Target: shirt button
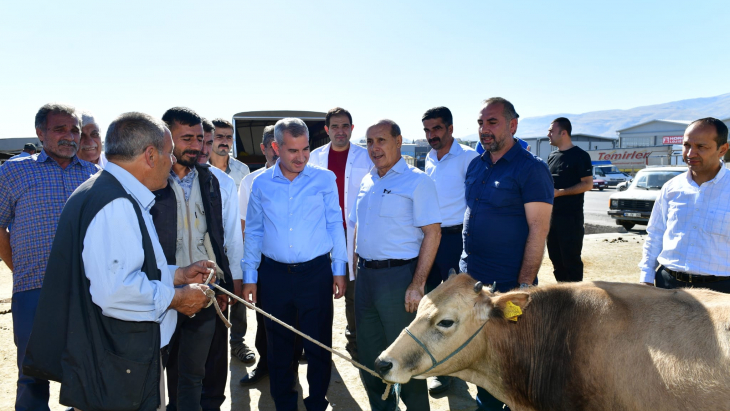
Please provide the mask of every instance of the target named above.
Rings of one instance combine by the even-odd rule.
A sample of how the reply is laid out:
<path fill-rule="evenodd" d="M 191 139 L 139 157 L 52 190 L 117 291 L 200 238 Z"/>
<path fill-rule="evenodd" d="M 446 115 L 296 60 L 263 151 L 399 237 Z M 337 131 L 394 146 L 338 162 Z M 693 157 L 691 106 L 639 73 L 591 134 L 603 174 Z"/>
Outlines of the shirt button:
<path fill-rule="evenodd" d="M 485 181 L 483 181 L 482 184 L 485 184 Z"/>
<path fill-rule="evenodd" d="M 293 200 L 293 197 L 290 197 L 290 200 Z"/>
<path fill-rule="evenodd" d="M 290 228 L 290 231 L 293 231 L 293 228 Z"/>
<path fill-rule="evenodd" d="M 291 248 L 292 248 L 292 245 L 288 246 Z"/>

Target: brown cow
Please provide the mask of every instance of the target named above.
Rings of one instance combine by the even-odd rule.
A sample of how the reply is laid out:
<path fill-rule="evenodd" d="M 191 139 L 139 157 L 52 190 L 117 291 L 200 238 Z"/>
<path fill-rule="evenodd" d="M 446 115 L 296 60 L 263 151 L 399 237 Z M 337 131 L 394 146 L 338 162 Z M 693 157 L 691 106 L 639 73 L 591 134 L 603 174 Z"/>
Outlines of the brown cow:
<path fill-rule="evenodd" d="M 439 375 L 452 375 L 483 387 L 514 410 L 592 410 L 730 410 L 730 295 L 699 289 L 667 290 L 635 284 L 601 282 L 566 283 L 495 295 L 480 286 L 475 290 L 475 280 L 466 273 L 451 278 L 425 297 L 420 303 L 416 319 L 407 327 L 415 339 L 404 331 L 376 361 L 376 369 L 387 381 L 404 383 L 411 379 Z M 463 345 L 474 334 L 473 340 L 451 358 L 427 372 L 433 365 L 430 355 L 415 340 L 420 340 L 437 361 L 441 361 Z M 524 311 L 514 322 L 506 319 L 504 314 L 509 301 Z"/>

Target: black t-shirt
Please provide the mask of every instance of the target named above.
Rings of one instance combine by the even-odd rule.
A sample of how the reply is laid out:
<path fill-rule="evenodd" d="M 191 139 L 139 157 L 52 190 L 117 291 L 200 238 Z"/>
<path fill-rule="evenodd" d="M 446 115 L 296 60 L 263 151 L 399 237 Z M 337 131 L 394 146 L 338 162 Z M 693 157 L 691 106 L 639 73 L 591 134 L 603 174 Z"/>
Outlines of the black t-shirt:
<path fill-rule="evenodd" d="M 555 189 L 563 189 L 571 187 L 579 183 L 583 177 L 592 176 L 592 167 L 590 155 L 578 146 L 576 146 L 564 151 L 555 151 L 550 154 L 547 162 L 552 175 Z M 553 214 L 564 214 L 583 213 L 584 194 L 555 197 L 553 207 Z"/>

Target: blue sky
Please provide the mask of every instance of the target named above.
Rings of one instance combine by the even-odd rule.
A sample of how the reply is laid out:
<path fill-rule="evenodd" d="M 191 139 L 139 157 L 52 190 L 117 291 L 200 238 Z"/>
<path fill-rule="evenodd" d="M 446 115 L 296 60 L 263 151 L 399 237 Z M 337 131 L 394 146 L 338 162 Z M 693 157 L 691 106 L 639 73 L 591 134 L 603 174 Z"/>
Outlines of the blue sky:
<path fill-rule="evenodd" d="M 617 108 L 621 109 L 730 92 L 730 54 L 727 49 L 729 1 L 429 1 L 213 1 L 1 1 L 0 6 L 0 113 L 3 125 L 0 138 L 34 135 L 33 119 L 38 107 L 49 101 L 63 101 L 94 112 L 104 128 L 119 113 L 138 110 L 159 116 L 171 106 L 187 105 L 208 118 L 226 117 L 240 111 L 285 109 L 323 111 L 338 105 L 349 109 L 354 117 L 355 137 L 361 137 L 368 126 L 381 118 L 391 118 L 400 124 L 405 138 L 422 138 L 421 114 L 428 108 L 443 104 L 454 112 L 456 137 L 476 133 L 476 114 L 483 99 L 499 95 L 512 101 L 523 118 L 554 113 L 574 113 Z"/>

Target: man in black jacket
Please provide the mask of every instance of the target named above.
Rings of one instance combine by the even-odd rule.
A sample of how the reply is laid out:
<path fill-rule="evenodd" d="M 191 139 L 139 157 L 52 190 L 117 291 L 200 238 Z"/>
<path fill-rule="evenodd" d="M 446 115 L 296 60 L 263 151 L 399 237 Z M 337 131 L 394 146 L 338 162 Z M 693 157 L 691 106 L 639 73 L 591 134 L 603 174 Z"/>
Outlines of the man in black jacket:
<path fill-rule="evenodd" d="M 177 159 L 168 176 L 166 187 L 155 192 L 155 204 L 151 211 L 156 229 L 168 264 L 185 265 L 200 259 L 214 260 L 218 266 L 221 285 L 233 293 L 233 281 L 225 251 L 221 192 L 218 180 L 210 171 L 208 166 L 202 166 L 197 163 L 197 158 L 202 148 L 204 134 L 201 117 L 192 110 L 184 107 L 176 107 L 168 110 L 161 118 L 170 130 L 175 147 L 173 153 Z M 206 373 L 205 363 L 215 334 L 216 316 L 215 307 L 210 306 L 193 317 L 179 315 L 177 329 L 171 342 L 170 357 L 167 367 L 169 398 L 168 410 L 188 410 L 197 411 L 201 409 L 202 382 Z M 227 303 L 227 296 L 222 296 L 221 303 Z M 227 376 L 227 369 L 223 369 L 223 376 Z"/>
<path fill-rule="evenodd" d="M 24 364 L 24 372 L 32 376 L 61 382 L 60 403 L 82 409 L 152 410 L 164 408 L 164 390 L 161 383 L 161 360 L 175 327 L 176 310 L 185 315 L 193 315 L 207 304 L 206 286 L 200 285 L 215 266 L 212 261 L 198 261 L 183 268 L 168 265 L 154 229 L 150 209 L 155 200 L 152 191 L 164 186 L 174 158 L 170 133 L 160 121 L 140 112 L 120 115 L 109 127 L 106 138 L 107 168 L 80 186 L 69 199 L 62 212 L 49 259 L 34 325 Z"/>

